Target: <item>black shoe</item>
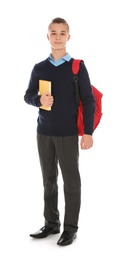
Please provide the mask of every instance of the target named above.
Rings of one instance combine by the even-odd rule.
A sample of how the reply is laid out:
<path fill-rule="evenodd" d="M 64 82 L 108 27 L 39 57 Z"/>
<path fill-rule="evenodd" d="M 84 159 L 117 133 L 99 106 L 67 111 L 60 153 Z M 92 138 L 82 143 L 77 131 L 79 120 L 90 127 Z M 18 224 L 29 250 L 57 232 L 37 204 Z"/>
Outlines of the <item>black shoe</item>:
<path fill-rule="evenodd" d="M 44 238 L 51 234 L 56 234 L 60 233 L 60 227 L 59 226 L 57 227 L 52 227 L 54 228 L 51 227 L 45 226 L 40 229 L 40 230 L 33 234 L 30 234 L 31 237 L 36 238 Z"/>
<path fill-rule="evenodd" d="M 77 236 L 76 233 L 67 231 L 63 231 L 63 232 L 57 243 L 59 245 L 63 246 L 67 245 L 72 244 L 74 240 Z"/>

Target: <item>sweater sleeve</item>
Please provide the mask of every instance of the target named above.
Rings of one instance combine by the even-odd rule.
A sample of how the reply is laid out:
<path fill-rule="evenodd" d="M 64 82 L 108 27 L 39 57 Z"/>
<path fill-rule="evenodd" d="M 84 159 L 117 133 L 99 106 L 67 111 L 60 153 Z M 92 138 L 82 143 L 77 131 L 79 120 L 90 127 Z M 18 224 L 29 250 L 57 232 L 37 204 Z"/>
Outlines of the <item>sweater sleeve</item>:
<path fill-rule="evenodd" d="M 87 134 L 92 135 L 94 131 L 94 123 L 95 105 L 95 99 L 92 91 L 92 87 L 89 76 L 87 69 L 84 63 L 82 61 L 80 65 L 79 76 L 79 81 L 80 95 L 82 102 L 83 106 L 83 110 L 84 126 L 84 134 Z"/>
<path fill-rule="evenodd" d="M 40 100 L 40 95 L 38 94 L 39 92 L 39 78 L 37 76 L 36 69 L 36 65 L 35 65 L 32 70 L 31 75 L 29 82 L 29 84 L 24 96 L 24 99 L 27 104 L 32 105 L 38 107 L 42 106 L 41 105 Z"/>

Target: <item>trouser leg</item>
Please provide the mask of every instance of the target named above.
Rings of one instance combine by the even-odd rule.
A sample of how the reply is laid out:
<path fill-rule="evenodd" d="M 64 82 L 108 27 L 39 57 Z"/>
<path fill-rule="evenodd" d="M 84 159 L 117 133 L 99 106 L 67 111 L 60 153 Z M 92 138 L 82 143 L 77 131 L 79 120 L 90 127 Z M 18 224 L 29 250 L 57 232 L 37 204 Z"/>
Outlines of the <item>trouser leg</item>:
<path fill-rule="evenodd" d="M 81 195 L 81 183 L 79 170 L 78 159 L 79 155 L 78 144 L 78 136 L 69 136 L 71 137 L 66 137 L 56 138 L 55 140 L 56 146 L 56 150 L 63 178 L 64 186 L 65 206 L 64 227 L 65 230 L 76 232 L 78 228 L 78 222 L 80 209 Z"/>
<path fill-rule="evenodd" d="M 54 145 L 52 141 L 51 137 L 38 134 L 37 133 L 37 138 L 38 150 L 43 179 L 44 193 L 44 210 L 45 224 L 51 226 L 49 227 L 53 227 L 57 225 L 60 225 L 59 216 L 59 212 L 57 207 L 58 205 L 58 191 L 57 180 L 58 174 L 57 159 Z"/>

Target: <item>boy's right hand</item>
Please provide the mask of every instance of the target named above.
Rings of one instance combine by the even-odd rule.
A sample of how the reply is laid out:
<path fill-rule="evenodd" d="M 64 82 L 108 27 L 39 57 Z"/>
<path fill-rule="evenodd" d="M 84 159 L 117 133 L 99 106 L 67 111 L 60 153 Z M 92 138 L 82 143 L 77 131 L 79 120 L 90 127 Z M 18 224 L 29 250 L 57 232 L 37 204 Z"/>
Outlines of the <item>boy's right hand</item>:
<path fill-rule="evenodd" d="M 48 92 L 45 92 L 40 98 L 41 105 L 49 107 L 48 106 L 52 107 L 51 106 L 53 105 L 54 99 L 52 95 Z"/>

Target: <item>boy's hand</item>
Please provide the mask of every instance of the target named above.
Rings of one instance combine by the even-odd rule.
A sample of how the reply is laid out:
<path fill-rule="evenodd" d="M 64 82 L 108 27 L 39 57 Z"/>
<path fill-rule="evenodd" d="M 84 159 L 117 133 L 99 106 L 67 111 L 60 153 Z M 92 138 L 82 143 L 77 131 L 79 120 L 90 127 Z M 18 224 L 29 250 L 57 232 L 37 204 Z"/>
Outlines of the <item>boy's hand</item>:
<path fill-rule="evenodd" d="M 41 96 L 40 101 L 43 106 L 48 106 L 46 107 L 50 106 L 51 107 L 52 106 L 54 101 L 53 96 L 48 92 L 46 92 Z"/>
<path fill-rule="evenodd" d="M 80 141 L 80 145 L 81 149 L 85 149 L 84 150 L 91 148 L 93 145 L 93 139 L 92 135 L 90 135 L 84 134 L 81 139 Z"/>

